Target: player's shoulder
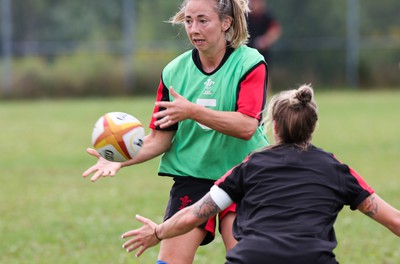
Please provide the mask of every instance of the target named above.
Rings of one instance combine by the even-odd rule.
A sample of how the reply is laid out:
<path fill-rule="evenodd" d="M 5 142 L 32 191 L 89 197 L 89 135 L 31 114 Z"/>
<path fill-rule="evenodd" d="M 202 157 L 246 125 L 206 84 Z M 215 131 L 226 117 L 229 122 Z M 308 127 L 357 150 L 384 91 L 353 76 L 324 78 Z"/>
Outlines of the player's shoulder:
<path fill-rule="evenodd" d="M 261 55 L 257 49 L 250 47 L 246 45 L 242 45 L 238 47 L 235 51 L 235 52 L 248 55 Z"/>
<path fill-rule="evenodd" d="M 265 60 L 263 56 L 258 50 L 247 46 L 248 45 L 243 45 L 239 47 L 231 54 L 232 59 L 238 63 L 242 64 L 244 66 L 248 65 L 247 66 L 251 67 L 260 63 L 265 62 Z"/>
<path fill-rule="evenodd" d="M 182 63 L 185 64 L 187 63 L 187 60 L 191 60 L 192 58 L 192 54 L 193 50 L 189 50 L 179 55 L 171 61 L 165 66 L 164 71 L 169 70 L 180 66 Z"/>

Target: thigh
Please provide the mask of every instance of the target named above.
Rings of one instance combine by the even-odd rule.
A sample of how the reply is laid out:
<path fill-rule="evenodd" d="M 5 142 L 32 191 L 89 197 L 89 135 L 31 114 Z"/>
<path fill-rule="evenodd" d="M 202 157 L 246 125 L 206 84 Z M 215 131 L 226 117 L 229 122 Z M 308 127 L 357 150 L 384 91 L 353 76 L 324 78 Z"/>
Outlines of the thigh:
<path fill-rule="evenodd" d="M 172 264 L 192 264 L 193 262 L 196 251 L 200 244 L 206 236 L 206 232 L 204 229 L 196 228 L 195 229 L 186 234 L 176 237 L 170 239 L 166 239 L 161 241 L 160 249 L 158 259 L 166 262 Z"/>
<path fill-rule="evenodd" d="M 218 218 L 219 216 L 219 230 L 220 232 L 227 252 L 235 246 L 237 242 L 233 235 L 233 228 L 234 222 L 236 218 L 236 204 L 234 203 L 219 213 Z"/>
<path fill-rule="evenodd" d="M 230 213 L 225 214 L 223 218 L 220 221 L 220 232 L 227 252 L 235 246 L 237 242 L 233 235 L 233 231 L 232 230 L 234 221 L 236 217 L 236 213 L 232 212 L 228 212 Z"/>
<path fill-rule="evenodd" d="M 171 189 L 167 208 L 164 217 L 164 221 L 172 217 L 175 213 L 184 208 L 193 204 L 202 198 L 210 189 L 214 182 L 209 180 L 198 179 L 191 177 L 175 177 L 174 180 L 175 181 Z M 215 235 L 215 228 L 216 224 L 215 217 L 213 217 L 206 222 L 199 226 L 199 228 L 204 229 L 208 231 L 207 235 L 200 245 L 205 245 L 209 243 L 214 239 Z"/>

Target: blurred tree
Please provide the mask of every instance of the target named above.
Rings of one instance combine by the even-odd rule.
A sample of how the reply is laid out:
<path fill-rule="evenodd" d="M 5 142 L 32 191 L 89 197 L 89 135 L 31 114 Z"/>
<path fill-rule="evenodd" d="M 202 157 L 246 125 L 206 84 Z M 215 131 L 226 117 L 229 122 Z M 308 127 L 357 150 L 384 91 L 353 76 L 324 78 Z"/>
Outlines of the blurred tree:
<path fill-rule="evenodd" d="M 10 44 L 13 55 L 36 55 L 51 58 L 61 55 L 79 53 L 76 51 L 84 51 L 91 55 L 96 52 L 112 57 L 117 63 L 123 58 L 129 60 L 125 52 L 127 43 L 132 43 L 134 62 L 142 67 L 135 67 L 135 76 L 145 76 L 143 83 L 154 79 L 147 69 L 152 69 L 159 74 L 159 70 L 174 56 L 182 50 L 192 48 L 182 27 L 174 27 L 166 22 L 178 10 L 182 0 L 48 0 L 11 0 L 12 14 L 12 42 L 0 40 L 1 45 Z M 282 36 L 273 48 L 271 53 L 275 62 L 274 72 L 270 74 L 276 87 L 286 87 L 296 82 L 311 82 L 317 84 L 345 85 L 347 21 L 347 0 L 314 1 L 310 0 L 268 0 L 268 6 L 281 23 L 283 32 Z M 360 64 L 358 72 L 363 81 L 361 85 L 391 85 L 399 83 L 398 55 L 400 51 L 400 0 L 359 0 L 360 10 Z M 131 1 L 135 4 L 134 25 L 134 40 L 123 43 L 124 31 L 123 6 L 123 1 Z"/>

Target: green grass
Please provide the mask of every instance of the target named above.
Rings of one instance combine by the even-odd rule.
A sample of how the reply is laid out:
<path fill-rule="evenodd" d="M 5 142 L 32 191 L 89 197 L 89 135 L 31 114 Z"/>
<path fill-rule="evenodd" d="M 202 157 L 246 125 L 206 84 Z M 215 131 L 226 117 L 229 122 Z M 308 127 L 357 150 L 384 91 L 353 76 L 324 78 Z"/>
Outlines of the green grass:
<path fill-rule="evenodd" d="M 123 111 L 131 113 L 142 121 L 146 130 L 153 106 L 153 97 L 131 98 L 121 99 L 101 99 L 41 101 L 0 101 L 1 134 L 0 141 L 1 152 L 0 167 L 0 263 L 14 264 L 79 263 L 154 263 L 158 252 L 158 248 L 149 249 L 138 260 L 121 249 L 122 241 L 120 234 L 139 225 L 134 219 L 136 212 L 160 222 L 166 206 L 171 180 L 157 176 L 158 159 L 121 170 L 114 178 L 104 178 L 94 183 L 81 177 L 82 172 L 94 163 L 95 159 L 85 153 L 85 148 L 89 146 L 92 127 L 101 114 L 111 111 Z M 400 92 L 316 92 L 316 98 L 319 105 L 320 116 L 319 127 L 315 133 L 314 143 L 336 154 L 339 159 L 355 168 L 380 195 L 394 206 L 400 209 L 400 183 L 398 179 L 400 150 L 399 136 L 400 126 Z M 345 208 L 338 218 L 336 228 L 339 245 L 335 252 L 341 263 L 368 263 L 396 264 L 400 258 L 399 240 L 387 230 L 361 214 Z M 219 235 L 211 245 L 199 249 L 195 262 L 204 264 L 223 263 L 224 257 L 223 244 Z"/>

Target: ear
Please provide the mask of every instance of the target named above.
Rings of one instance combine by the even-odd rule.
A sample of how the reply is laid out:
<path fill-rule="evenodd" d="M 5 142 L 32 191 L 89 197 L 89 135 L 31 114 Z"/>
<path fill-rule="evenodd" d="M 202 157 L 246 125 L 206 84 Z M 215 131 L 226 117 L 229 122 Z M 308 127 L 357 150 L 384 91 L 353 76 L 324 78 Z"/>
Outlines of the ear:
<path fill-rule="evenodd" d="M 222 22 L 222 31 L 225 32 L 231 27 L 233 19 L 231 18 L 233 17 L 226 17 L 228 18 L 224 18 Z"/>
<path fill-rule="evenodd" d="M 274 134 L 277 134 L 278 130 L 277 123 L 276 124 L 275 120 L 272 121 L 273 129 Z"/>
<path fill-rule="evenodd" d="M 275 141 L 277 144 L 280 140 L 278 136 L 278 128 L 277 124 L 273 119 L 272 124 L 273 136 L 275 140 Z"/>

